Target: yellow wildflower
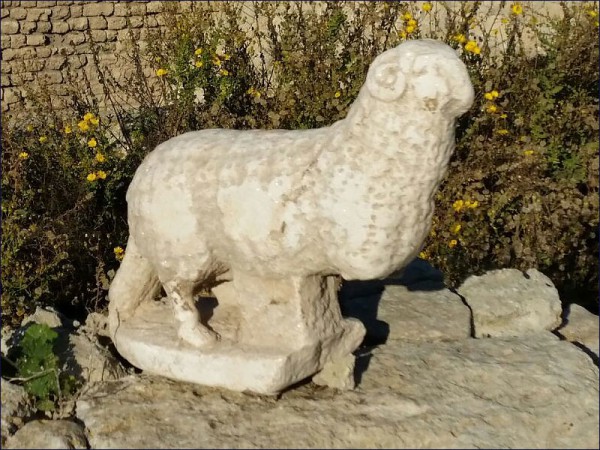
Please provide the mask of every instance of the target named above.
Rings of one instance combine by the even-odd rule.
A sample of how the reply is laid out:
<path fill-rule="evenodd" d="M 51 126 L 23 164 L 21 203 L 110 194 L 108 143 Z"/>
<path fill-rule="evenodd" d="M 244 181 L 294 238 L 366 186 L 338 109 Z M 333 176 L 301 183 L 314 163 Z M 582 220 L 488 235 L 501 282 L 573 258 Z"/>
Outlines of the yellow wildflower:
<path fill-rule="evenodd" d="M 478 207 L 479 203 L 478 201 L 474 201 L 469 200 L 465 201 L 465 206 L 468 208 L 473 209 L 477 207 Z"/>
<path fill-rule="evenodd" d="M 86 176 L 87 181 L 92 182 L 96 180 L 97 178 L 96 174 L 95 173 L 91 173 Z"/>
<path fill-rule="evenodd" d="M 507 114 L 504 113 L 499 116 L 499 117 L 503 119 L 506 119 L 507 118 Z"/>
<path fill-rule="evenodd" d="M 527 150 L 526 150 L 522 153 L 526 156 L 530 156 L 534 154 L 534 151 L 529 149 Z"/>
<path fill-rule="evenodd" d="M 464 48 L 465 48 L 465 50 L 475 54 L 480 54 L 481 50 L 478 46 L 476 42 L 477 41 L 468 41 Z"/>
<path fill-rule="evenodd" d="M 422 250 L 419 254 L 419 258 L 423 259 L 427 259 L 428 257 L 428 256 L 427 252 L 423 251 Z"/>
<path fill-rule="evenodd" d="M 201 68 L 203 66 L 203 62 L 201 61 L 196 61 L 195 63 L 195 67 L 197 68 Z"/>
<path fill-rule="evenodd" d="M 341 92 L 339 91 L 337 91 L 334 95 L 335 98 L 339 98 L 341 96 Z"/>
<path fill-rule="evenodd" d="M 484 94 L 485 99 L 492 101 L 493 100 L 497 98 L 498 98 L 499 94 L 498 91 L 494 90 L 487 92 Z"/>
<path fill-rule="evenodd" d="M 164 76 L 168 74 L 168 71 L 166 69 L 160 68 L 156 71 L 156 75 L 159 77 L 160 77 Z"/>
<path fill-rule="evenodd" d="M 106 173 L 106 172 L 100 170 L 96 172 L 96 175 L 98 179 L 106 179 L 107 174 Z"/>
<path fill-rule="evenodd" d="M 100 163 L 101 163 L 105 162 L 106 158 L 105 157 L 102 153 L 98 152 L 95 156 L 96 161 Z"/>
<path fill-rule="evenodd" d="M 217 55 L 215 55 L 212 60 L 212 63 L 218 67 L 221 67 L 222 63 L 220 59 Z"/>
<path fill-rule="evenodd" d="M 512 13 L 516 15 L 519 15 L 523 13 L 523 9 L 520 3 L 516 2 L 518 3 L 513 3 L 511 7 Z"/>
<path fill-rule="evenodd" d="M 404 30 L 403 30 L 399 32 L 399 37 L 403 39 L 406 39 L 407 35 L 407 32 Z"/>
<path fill-rule="evenodd" d="M 124 258 L 124 250 L 122 247 L 118 246 L 114 248 L 114 250 L 115 258 L 120 261 Z"/>
<path fill-rule="evenodd" d="M 598 14 L 595 10 L 588 10 L 587 12 L 588 16 L 592 18 L 595 18 L 599 15 Z"/>
<path fill-rule="evenodd" d="M 598 21 L 596 21 L 595 24 L 596 27 L 599 27 L 600 26 L 600 22 Z"/>
<path fill-rule="evenodd" d="M 510 21 L 506 18 L 502 18 L 501 21 L 502 24 L 506 24 Z"/>
<path fill-rule="evenodd" d="M 457 200 L 452 204 L 453 208 L 456 212 L 460 212 L 463 209 L 464 205 L 464 201 L 462 200 Z"/>
<path fill-rule="evenodd" d="M 83 118 L 84 121 L 89 121 L 95 117 L 93 113 L 89 112 L 85 114 Z"/>
<path fill-rule="evenodd" d="M 97 146 L 97 142 L 95 138 L 92 137 L 87 143 L 88 147 L 93 148 L 95 148 Z"/>
<path fill-rule="evenodd" d="M 432 11 L 431 10 L 432 8 L 432 4 L 429 2 L 427 2 L 422 5 L 422 10 L 426 12 Z"/>
<path fill-rule="evenodd" d="M 83 120 L 78 123 L 78 129 L 79 127 L 80 131 L 85 132 L 89 130 L 89 125 L 88 121 L 84 120 Z"/>
<path fill-rule="evenodd" d="M 502 135 L 508 135 L 509 133 L 510 132 L 506 129 L 499 129 L 498 131 L 497 129 L 497 134 Z"/>
<path fill-rule="evenodd" d="M 464 34 L 458 34 L 454 36 L 453 35 L 453 39 L 457 42 L 461 44 L 465 43 L 467 40 Z"/>
<path fill-rule="evenodd" d="M 458 243 L 456 239 L 452 239 L 448 244 L 449 249 L 450 248 L 454 248 Z"/>
<path fill-rule="evenodd" d="M 461 224 L 457 223 L 458 224 L 453 225 L 451 229 L 451 232 L 454 234 L 458 234 L 460 231 L 462 227 Z"/>
<path fill-rule="evenodd" d="M 194 55 L 196 56 L 200 56 L 202 54 L 203 50 L 202 48 L 198 48 L 194 51 Z"/>
<path fill-rule="evenodd" d="M 228 54 L 224 54 L 223 57 L 225 61 L 230 60 L 230 55 Z"/>
<path fill-rule="evenodd" d="M 65 126 L 63 131 L 64 131 L 65 134 L 69 134 L 72 133 L 72 129 L 69 125 Z"/>
<path fill-rule="evenodd" d="M 407 22 L 408 27 L 409 26 L 411 26 L 416 27 L 417 25 L 417 21 L 413 19 L 412 19 Z"/>
<path fill-rule="evenodd" d="M 92 125 L 97 126 L 99 123 L 99 119 L 95 117 L 93 119 L 92 117 L 89 121 Z"/>
<path fill-rule="evenodd" d="M 405 21 L 407 21 L 411 19 L 412 19 L 412 14 L 409 12 L 407 12 L 403 14 L 402 17 Z"/>
<path fill-rule="evenodd" d="M 225 69 L 220 69 L 219 74 L 223 76 L 228 76 L 229 74 L 229 72 Z"/>
<path fill-rule="evenodd" d="M 39 142 L 43 144 L 43 143 L 47 142 L 48 138 L 46 136 L 42 136 L 39 138 Z"/>
<path fill-rule="evenodd" d="M 22 152 L 18 155 L 19 159 L 21 159 L 25 160 L 29 158 L 29 154 L 26 152 Z"/>
<path fill-rule="evenodd" d="M 415 31 L 415 27 L 410 25 L 409 24 L 406 28 L 406 33 L 409 34 L 413 33 Z"/>
<path fill-rule="evenodd" d="M 494 114 L 492 113 L 494 113 L 498 110 L 497 109 L 496 105 L 493 104 L 489 104 L 486 109 L 486 112 Z"/>
<path fill-rule="evenodd" d="M 29 132 L 33 132 L 34 130 L 34 129 L 33 125 L 29 124 L 28 126 L 27 124 L 26 130 Z"/>

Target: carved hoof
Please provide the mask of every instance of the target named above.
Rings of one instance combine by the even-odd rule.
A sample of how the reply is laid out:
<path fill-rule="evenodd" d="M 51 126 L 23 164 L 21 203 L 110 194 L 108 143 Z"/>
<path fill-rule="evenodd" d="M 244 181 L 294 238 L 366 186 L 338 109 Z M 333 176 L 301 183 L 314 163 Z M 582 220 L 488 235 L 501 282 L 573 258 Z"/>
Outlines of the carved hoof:
<path fill-rule="evenodd" d="M 178 330 L 178 337 L 185 342 L 195 347 L 203 348 L 213 345 L 220 340 L 220 335 L 217 333 L 200 324 L 195 324 L 191 326 L 183 323 Z"/>

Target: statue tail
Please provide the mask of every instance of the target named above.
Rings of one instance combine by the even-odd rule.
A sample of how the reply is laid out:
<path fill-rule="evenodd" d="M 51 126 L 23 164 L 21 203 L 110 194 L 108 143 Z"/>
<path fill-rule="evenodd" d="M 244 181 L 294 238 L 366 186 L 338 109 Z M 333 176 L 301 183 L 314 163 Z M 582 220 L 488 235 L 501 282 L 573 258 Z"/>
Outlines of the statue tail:
<path fill-rule="evenodd" d="M 108 295 L 109 299 L 109 328 L 110 336 L 114 339 L 119 326 L 122 321 L 132 316 L 135 310 L 141 302 L 152 300 L 161 287 L 156 271 L 147 259 L 141 255 L 131 235 L 128 241 L 124 258 L 111 284 Z"/>

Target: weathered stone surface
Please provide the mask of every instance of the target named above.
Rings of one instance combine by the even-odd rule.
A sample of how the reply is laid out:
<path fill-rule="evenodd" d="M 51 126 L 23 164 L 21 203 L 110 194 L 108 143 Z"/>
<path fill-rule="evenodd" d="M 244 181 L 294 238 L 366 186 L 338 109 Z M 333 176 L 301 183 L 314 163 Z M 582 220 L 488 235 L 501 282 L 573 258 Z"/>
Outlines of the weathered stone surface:
<path fill-rule="evenodd" d="M 39 449 L 84 449 L 88 448 L 86 437 L 82 426 L 71 421 L 65 420 L 34 420 L 26 424 L 7 440 L 6 448 Z"/>
<path fill-rule="evenodd" d="M 26 22 L 21 22 L 20 29 L 22 34 L 29 34 L 35 31 L 37 27 L 37 23 L 34 21 L 24 21 Z"/>
<path fill-rule="evenodd" d="M 454 146 L 454 121 L 472 105 L 474 94 L 466 67 L 451 47 L 435 40 L 410 40 L 381 54 L 371 64 L 365 82 L 346 118 L 331 126 L 312 130 L 205 130 L 183 134 L 159 145 L 140 165 L 128 190 L 128 218 L 130 234 L 124 259 L 110 287 L 109 325 L 117 350 L 138 368 L 182 380 L 271 394 L 323 369 L 326 364 L 350 353 L 359 346 L 363 331 L 359 323 L 341 318 L 336 292 L 324 287 L 325 278 L 336 273 L 347 279 L 367 280 L 386 276 L 408 264 L 418 253 L 431 225 L 434 193 L 444 175 Z M 162 284 L 177 319 L 161 319 L 149 310 L 136 315 L 142 304 L 151 303 Z M 211 288 L 219 303 L 201 315 L 196 306 L 194 288 Z M 268 374 L 263 381 L 254 373 L 260 363 Z M 388 165 L 402 154 L 396 172 Z M 236 366 L 237 374 L 224 368 Z M 397 171 L 410 174 L 398 178 Z"/>
<path fill-rule="evenodd" d="M 475 337 L 484 337 L 515 336 L 545 330 L 552 330 L 560 325 L 562 309 L 561 302 L 557 291 L 550 279 L 535 269 L 531 269 L 524 273 L 515 269 L 504 269 L 489 272 L 481 276 L 471 276 L 458 288 L 458 293 L 465 298 L 472 311 Z"/>
<path fill-rule="evenodd" d="M 23 327 L 30 323 L 34 323 L 43 324 L 53 328 L 57 327 L 61 327 L 67 325 L 69 321 L 61 314 L 57 311 L 50 308 L 42 308 L 38 306 L 34 312 L 34 313 L 26 317 L 22 320 L 21 325 Z"/>
<path fill-rule="evenodd" d="M 83 382 L 95 382 L 107 380 L 115 380 L 126 375 L 127 372 L 120 362 L 111 354 L 109 350 L 99 344 L 96 340 L 78 332 L 72 333 L 60 333 L 57 348 L 57 352 L 63 368 L 66 372 L 73 375 Z"/>
<path fill-rule="evenodd" d="M 24 35 L 13 35 L 9 37 L 11 41 L 10 47 L 13 49 L 17 49 L 22 47 L 26 45 L 26 36 Z"/>
<path fill-rule="evenodd" d="M 88 27 L 88 19 L 87 17 L 83 17 L 73 18 L 73 15 L 71 18 L 67 19 L 67 23 L 69 26 L 71 30 L 75 30 L 82 31 L 86 30 Z"/>
<path fill-rule="evenodd" d="M 70 16 L 70 12 L 68 7 L 64 6 L 59 6 L 52 9 L 52 18 L 53 26 L 58 23 L 62 23 L 59 20 L 68 18 Z"/>
<path fill-rule="evenodd" d="M 95 312 L 91 312 L 87 317 L 84 325 L 81 330 L 83 332 L 90 335 L 94 336 L 94 335 L 106 337 L 110 337 L 108 326 L 108 316 Z"/>
<path fill-rule="evenodd" d="M 2 378 L 0 387 L 1 405 L 0 411 L 1 421 L 1 441 L 3 448 L 7 436 L 15 432 L 17 428 L 17 424 L 21 425 L 23 416 L 28 415 L 31 411 L 27 395 L 23 387 L 17 385 L 9 382 Z"/>
<path fill-rule="evenodd" d="M 51 24 L 51 31 L 56 34 L 63 34 L 67 33 L 70 29 L 69 25 L 67 22 L 63 21 L 53 21 Z"/>
<path fill-rule="evenodd" d="M 125 17 L 109 17 L 107 20 L 107 28 L 110 30 L 117 30 L 122 29 L 126 27 L 126 21 Z"/>
<path fill-rule="evenodd" d="M 48 37 L 42 34 L 31 34 L 27 36 L 27 45 L 35 46 L 39 46 L 44 45 L 48 43 L 49 39 Z"/>
<path fill-rule="evenodd" d="M 108 16 L 112 15 L 114 10 L 114 6 L 112 2 L 99 2 L 97 3 L 88 3 L 83 5 L 83 15 L 88 17 L 103 16 Z"/>
<path fill-rule="evenodd" d="M 581 306 L 574 304 L 568 306 L 565 325 L 557 331 L 569 341 L 581 344 L 591 351 L 598 357 L 599 355 L 599 317 Z"/>
<path fill-rule="evenodd" d="M 104 17 L 100 16 L 98 17 L 90 17 L 88 18 L 90 29 L 95 30 L 105 30 L 107 27 L 107 19 Z"/>
<path fill-rule="evenodd" d="M 446 289 L 430 289 L 431 285 L 428 281 L 408 287 L 400 285 L 387 285 L 382 293 L 364 297 L 346 298 L 342 300 L 342 310 L 346 316 L 359 318 L 365 325 L 367 329 L 367 344 L 377 344 L 391 340 L 414 341 L 429 341 L 463 339 L 471 336 L 471 317 L 469 309 L 463 303 L 459 296 Z"/>
<path fill-rule="evenodd" d="M 7 19 L 9 20 L 3 20 L 2 23 L 2 34 L 17 34 L 19 31 L 20 25 L 19 27 L 19 22 L 15 20 Z"/>
<path fill-rule="evenodd" d="M 50 21 L 39 21 L 37 22 L 36 31 L 38 33 L 47 33 L 51 31 L 52 26 Z"/>
<path fill-rule="evenodd" d="M 12 19 L 17 20 L 22 20 L 26 18 L 27 16 L 27 10 L 23 8 L 19 7 L 15 8 L 11 8 L 10 11 L 9 17 Z M 2 24 L 3 28 L 4 26 L 4 21 Z"/>
<path fill-rule="evenodd" d="M 317 388 L 309 384 L 284 393 L 280 399 L 250 395 L 179 383 L 152 377 L 127 377 L 117 382 L 94 385 L 77 401 L 77 415 L 88 429 L 92 448 L 412 448 L 598 448 L 598 370 L 587 356 L 567 342 L 560 341 L 548 332 L 526 339 L 471 339 L 439 343 L 391 343 L 360 358 L 358 364 L 364 369 L 359 386 L 355 391 L 339 391 Z"/>

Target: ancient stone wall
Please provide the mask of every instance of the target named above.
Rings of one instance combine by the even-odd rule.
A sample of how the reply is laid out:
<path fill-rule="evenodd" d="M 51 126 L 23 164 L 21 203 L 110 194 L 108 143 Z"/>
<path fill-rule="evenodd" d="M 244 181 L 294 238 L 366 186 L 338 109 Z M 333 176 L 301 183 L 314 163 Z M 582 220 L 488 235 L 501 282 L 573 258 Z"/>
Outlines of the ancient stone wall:
<path fill-rule="evenodd" d="M 163 2 L 148 1 L 1 1 L 1 38 L 2 58 L 1 71 L 2 113 L 13 112 L 18 109 L 22 101 L 27 101 L 28 89 L 40 83 L 59 95 L 66 95 L 67 68 L 75 69 L 74 73 L 89 74 L 92 64 L 91 42 L 100 43 L 98 57 L 104 66 L 117 68 L 117 55 L 123 51 L 123 44 L 131 30 L 138 39 L 143 41 L 148 31 L 164 25 L 164 17 L 161 13 Z M 101 94 L 102 88 L 96 77 L 89 77 L 91 90 L 95 94 Z M 186 10 L 192 2 L 179 2 L 179 9 Z M 122 72 L 128 68 L 118 67 Z"/>
<path fill-rule="evenodd" d="M 130 32 L 142 45 L 148 33 L 164 26 L 167 15 L 164 11 L 164 2 L 143 0 L 131 1 L 27 1 L 1 1 L 1 98 L 2 112 L 11 115 L 22 110 L 22 106 L 30 102 L 30 90 L 42 87 L 42 92 L 51 93 L 52 102 L 60 103 L 61 98 L 68 98 L 68 73 L 75 74 L 79 83 L 87 83 L 92 95 L 102 103 L 102 87 L 95 72 L 91 42 L 99 43 L 97 57 L 101 67 L 116 78 L 135 69 L 127 59 L 123 57 Z M 552 13 L 560 12 L 560 2 L 523 2 L 529 8 Z M 484 2 L 486 7 L 481 10 L 481 20 L 486 21 L 492 20 L 499 7 L 500 2 Z M 200 3 L 191 1 L 167 2 L 182 12 L 187 11 Z M 144 71 L 151 75 L 152 69 L 147 66 Z M 212 2 L 217 10 L 219 2 Z M 247 3 L 247 8 L 252 9 L 252 3 Z M 504 9 L 510 8 L 510 4 L 505 4 Z M 418 8 L 424 2 L 416 2 Z"/>

